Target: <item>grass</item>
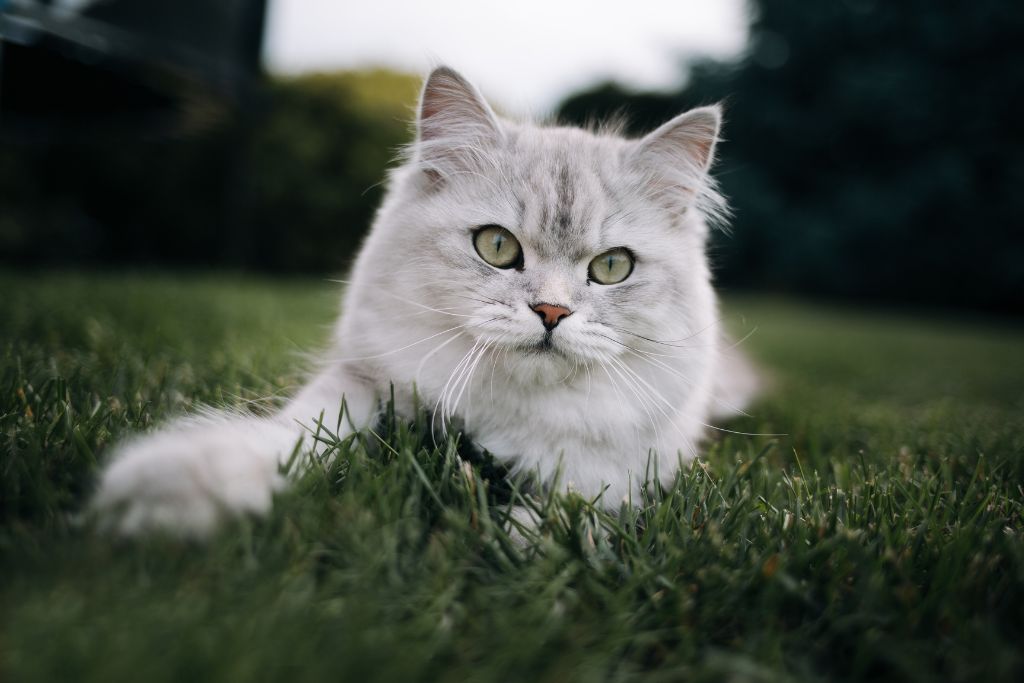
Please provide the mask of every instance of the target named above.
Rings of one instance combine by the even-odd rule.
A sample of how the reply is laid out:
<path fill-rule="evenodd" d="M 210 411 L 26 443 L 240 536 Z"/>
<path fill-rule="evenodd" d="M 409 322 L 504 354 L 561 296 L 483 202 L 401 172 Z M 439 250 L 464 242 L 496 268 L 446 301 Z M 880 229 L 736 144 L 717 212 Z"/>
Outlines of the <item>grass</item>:
<path fill-rule="evenodd" d="M 419 426 L 385 420 L 380 432 L 334 444 L 341 456 L 331 468 L 313 468 L 279 499 L 271 517 L 234 524 L 205 546 L 157 538 L 127 543 L 96 535 L 76 514 L 111 441 L 201 403 L 246 401 L 287 392 L 299 381 L 300 352 L 322 344 L 336 308 L 336 286 L 317 282 L 273 282 L 225 277 L 0 274 L 0 492 L 0 681 L 361 680 L 429 681 L 720 680 L 1021 680 L 1024 675 L 1024 351 L 1024 330 L 1007 325 L 836 310 L 758 299 L 730 301 L 730 320 L 759 325 L 746 346 L 773 374 L 773 389 L 734 430 L 788 434 L 775 439 L 725 435 L 710 443 L 705 458 L 639 509 L 606 516 L 574 497 L 545 500 L 545 522 L 533 548 L 516 547 L 498 525 L 510 492 L 486 467 L 461 468 L 454 442 L 435 448 Z"/>

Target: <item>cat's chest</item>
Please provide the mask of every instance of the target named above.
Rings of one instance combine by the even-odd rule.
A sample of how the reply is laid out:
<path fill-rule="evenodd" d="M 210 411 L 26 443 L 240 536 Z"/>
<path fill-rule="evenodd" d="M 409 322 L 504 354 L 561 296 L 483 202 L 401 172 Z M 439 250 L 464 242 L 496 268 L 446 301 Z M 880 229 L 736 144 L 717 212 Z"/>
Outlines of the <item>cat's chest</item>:
<path fill-rule="evenodd" d="M 476 395 L 460 409 L 459 416 L 476 443 L 497 455 L 510 458 L 537 458 L 549 453 L 554 458 L 585 454 L 600 456 L 631 450 L 640 434 L 649 439 L 651 431 L 657 424 L 643 404 L 631 400 L 615 387 L 590 384 L 590 386 L 554 387 L 505 387 L 493 394 L 489 392 Z"/>

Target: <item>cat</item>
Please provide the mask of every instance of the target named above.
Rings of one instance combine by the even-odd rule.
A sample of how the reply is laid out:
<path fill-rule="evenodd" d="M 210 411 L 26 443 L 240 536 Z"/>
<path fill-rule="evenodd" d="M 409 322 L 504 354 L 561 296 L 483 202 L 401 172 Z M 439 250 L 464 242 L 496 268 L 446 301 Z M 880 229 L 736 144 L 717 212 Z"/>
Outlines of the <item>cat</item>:
<path fill-rule="evenodd" d="M 742 411 L 756 389 L 756 376 L 741 355 L 727 353 L 706 253 L 710 227 L 727 216 L 726 206 L 709 174 L 721 125 L 721 108 L 710 105 L 681 114 L 640 139 L 628 139 L 611 128 L 589 130 L 514 122 L 499 118 L 474 86 L 451 68 L 438 67 L 426 78 L 420 96 L 414 141 L 389 176 L 386 195 L 354 266 L 333 340 L 316 376 L 275 414 L 263 417 L 215 411 L 179 420 L 119 445 L 101 477 L 92 507 L 116 530 L 127 535 L 157 529 L 186 536 L 206 536 L 226 518 L 269 511 L 274 493 L 288 485 L 280 465 L 305 446 L 319 416 L 333 425 L 343 398 L 347 409 L 341 435 L 373 424 L 393 389 L 396 414 L 411 417 L 419 404 L 432 408 L 436 425 L 455 428 L 514 472 L 527 472 L 615 508 L 637 495 L 647 476 L 668 485 L 682 464 L 695 457 L 712 420 Z"/>

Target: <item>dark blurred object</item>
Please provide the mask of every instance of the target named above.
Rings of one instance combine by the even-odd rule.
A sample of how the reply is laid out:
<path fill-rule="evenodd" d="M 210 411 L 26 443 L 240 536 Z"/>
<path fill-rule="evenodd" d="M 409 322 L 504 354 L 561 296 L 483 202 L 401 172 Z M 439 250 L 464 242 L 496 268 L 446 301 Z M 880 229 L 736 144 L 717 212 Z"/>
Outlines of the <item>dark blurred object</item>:
<path fill-rule="evenodd" d="M 46 2 L 0 0 L 0 260 L 21 265 L 44 263 L 214 262 L 230 256 L 228 245 L 240 231 L 237 198 L 244 181 L 245 151 L 263 77 L 259 68 L 266 0 L 69 0 Z M 174 220 L 190 221 L 184 231 Z"/>
<path fill-rule="evenodd" d="M 98 135 L 116 136 L 169 134 L 194 129 L 214 114 L 243 97 L 258 74 L 266 0 L 70 0 L 58 1 L 0 0 L 0 38 L 3 52 L 0 58 L 0 134 L 9 142 L 52 142 Z"/>
<path fill-rule="evenodd" d="M 13 6 L 0 16 L 0 35 L 5 36 L 4 73 L 15 74 L 0 85 L 0 114 L 4 131 L 0 153 L 0 263 L 24 265 L 142 265 L 218 267 L 280 271 L 331 272 L 345 266 L 366 230 L 379 200 L 385 168 L 408 134 L 409 104 L 415 100 L 419 78 L 380 70 L 267 80 L 259 67 L 264 1 L 228 0 L 138 1 L 75 2 L 83 11 L 70 13 L 37 3 Z"/>
<path fill-rule="evenodd" d="M 383 194 L 386 170 L 400 148 L 411 136 L 410 119 L 421 77 L 379 69 L 274 79 L 268 84 L 266 109 L 253 137 L 249 155 L 248 181 L 241 224 L 249 247 L 243 262 L 249 267 L 276 271 L 328 273 L 340 270 L 354 257 Z"/>
<path fill-rule="evenodd" d="M 723 99 L 727 104 L 725 138 L 717 174 L 736 211 L 733 235 L 719 235 L 715 247 L 716 272 L 725 286 L 802 292 L 809 295 L 1024 312 L 1024 93 L 1024 3 L 984 0 L 968 3 L 936 3 L 917 0 L 895 3 L 866 0 L 810 4 L 793 0 L 761 0 L 752 6 L 751 45 L 739 63 L 698 63 L 681 92 L 635 94 L 611 84 L 572 97 L 561 106 L 561 118 L 575 123 L 624 111 L 637 132 L 648 130 L 686 107 Z"/>

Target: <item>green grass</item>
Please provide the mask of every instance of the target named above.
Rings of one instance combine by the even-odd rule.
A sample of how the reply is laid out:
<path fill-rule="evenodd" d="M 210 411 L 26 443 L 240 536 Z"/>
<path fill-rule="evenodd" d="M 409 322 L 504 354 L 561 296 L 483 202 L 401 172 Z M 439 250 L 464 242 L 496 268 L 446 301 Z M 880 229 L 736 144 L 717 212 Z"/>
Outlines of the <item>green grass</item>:
<path fill-rule="evenodd" d="M 270 518 L 231 525 L 206 546 L 155 538 L 128 544 L 97 535 L 76 514 L 111 441 L 201 403 L 246 401 L 289 391 L 299 381 L 302 353 L 323 343 L 336 308 L 337 286 L 319 282 L 277 282 L 221 277 L 46 275 L 0 275 L 0 577 L 0 681 L 362 680 L 429 681 L 697 680 L 1022 680 L 1024 676 L 1024 330 L 1010 326 L 836 310 L 754 299 L 729 302 L 733 327 L 759 326 L 745 346 L 772 372 L 772 391 L 733 430 L 788 434 L 780 438 L 717 437 L 701 461 L 640 509 L 604 516 L 576 497 L 545 500 L 545 522 L 533 548 L 516 547 L 499 527 L 509 489 L 482 467 L 468 474 L 457 463 L 453 443 L 435 449 L 420 427 L 385 421 L 381 441 L 369 434 L 335 444 L 340 456 L 329 469 L 313 468 L 279 499 Z"/>

